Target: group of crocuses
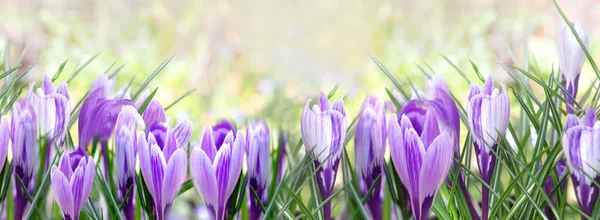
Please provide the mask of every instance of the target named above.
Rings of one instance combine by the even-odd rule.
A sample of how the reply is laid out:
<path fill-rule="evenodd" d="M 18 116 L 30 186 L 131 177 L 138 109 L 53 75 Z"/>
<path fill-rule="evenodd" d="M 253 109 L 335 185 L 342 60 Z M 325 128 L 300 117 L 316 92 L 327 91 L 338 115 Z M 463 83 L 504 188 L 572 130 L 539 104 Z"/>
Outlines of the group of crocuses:
<path fill-rule="evenodd" d="M 458 167 L 458 183 L 470 202 L 469 209 L 471 216 L 476 219 L 489 219 L 489 188 L 496 165 L 496 152 L 503 139 L 509 124 L 510 114 L 510 100 L 505 86 L 500 90 L 494 86 L 491 75 L 486 79 L 482 86 L 471 84 L 466 107 L 467 119 L 477 159 L 478 168 L 483 182 L 481 189 L 482 197 L 481 207 L 476 207 L 467 189 L 462 171 L 456 161 L 460 161 L 460 122 L 458 110 L 446 84 L 440 77 L 434 76 L 427 83 L 427 94 L 417 91 L 411 100 L 406 101 L 394 94 L 394 104 L 401 107 L 386 121 L 385 102 L 373 96 L 366 97 L 359 114 L 355 134 L 355 168 L 360 177 L 359 182 L 363 195 L 368 195 L 365 205 L 373 219 L 382 219 L 383 184 L 378 177 L 384 175 L 386 140 L 389 144 L 391 159 L 407 197 L 406 204 L 415 220 L 427 219 L 438 189 L 444 183 L 451 167 Z M 581 45 L 587 46 L 587 35 L 579 24 L 572 25 L 580 38 L 582 45 L 567 25 L 562 28 L 558 38 L 558 53 L 565 94 L 567 115 L 562 141 L 564 154 L 570 169 L 576 197 L 583 213 L 590 216 L 599 194 L 598 184 L 593 184 L 600 179 L 600 124 L 592 107 L 580 120 L 574 113 L 574 98 L 577 94 L 579 76 L 586 58 Z M 318 169 L 316 179 L 323 198 L 329 197 L 333 189 L 338 165 L 346 134 L 347 126 L 346 114 L 342 101 L 338 100 L 331 104 L 322 92 L 317 104 L 309 108 L 310 99 L 306 104 L 302 113 L 301 123 L 303 144 L 315 160 L 315 165 Z M 565 161 L 561 160 L 556 168 L 560 178 L 561 189 L 566 188 L 563 179 L 566 175 Z M 549 196 L 554 188 L 555 183 L 549 175 L 543 189 Z M 330 208 L 327 203 L 323 208 L 325 219 L 330 218 Z M 374 193 L 366 193 L 370 188 Z"/>
<path fill-rule="evenodd" d="M 12 148 L 12 164 L 14 168 L 15 218 L 22 219 L 30 203 L 29 196 L 35 193 L 35 185 L 41 181 L 37 171 L 50 169 L 52 195 L 66 219 L 78 219 L 85 204 L 91 201 L 89 197 L 95 179 L 111 180 L 116 189 L 116 202 L 122 205 L 121 214 L 128 219 L 135 219 L 134 190 L 145 189 L 150 194 L 144 200 L 150 208 L 146 214 L 157 219 L 165 219 L 183 183 L 190 178 L 213 218 L 227 219 L 232 195 L 240 178 L 245 160 L 248 191 L 257 196 L 249 196 L 248 203 L 249 218 L 258 219 L 263 215 L 261 206 L 268 204 L 270 183 L 282 177 L 279 172 L 274 179 L 272 174 L 271 141 L 269 126 L 263 121 L 248 122 L 244 133 L 225 120 L 213 126 L 206 127 L 199 142 L 188 143 L 192 132 L 192 125 L 188 120 L 172 127 L 161 104 L 141 93 L 133 103 L 127 89 L 113 92 L 113 81 L 103 74 L 93 82 L 77 114 L 73 114 L 66 82 L 56 85 L 47 76 L 39 89 L 32 83 L 26 96 L 13 105 L 11 121 L 3 115 L 0 122 L 0 164 L 5 164 L 9 143 Z M 370 96 L 366 98 L 360 110 L 354 136 L 356 170 L 360 189 L 366 198 L 365 208 L 373 219 L 382 219 L 384 189 L 381 177 L 384 173 L 386 147 L 388 143 L 391 159 L 406 195 L 407 208 L 416 220 L 427 219 L 439 187 L 444 183 L 451 168 L 458 168 L 458 184 L 471 201 L 460 166 L 460 122 L 458 109 L 445 82 L 435 75 L 427 84 L 427 93 L 417 93 L 412 100 L 395 99 L 396 111 L 386 120 L 386 101 Z M 574 115 L 573 100 L 577 93 L 579 76 L 585 57 L 578 41 L 569 28 L 564 27 L 559 35 L 558 44 L 561 71 L 566 91 L 564 95 L 569 104 L 562 142 L 579 204 L 585 214 L 591 214 L 600 190 L 593 182 L 599 180 L 600 160 L 600 148 L 594 147 L 600 144 L 600 125 L 592 108 L 580 120 Z M 496 166 L 496 152 L 508 127 L 510 111 L 510 100 L 505 86 L 495 87 L 490 75 L 482 86 L 471 84 L 466 111 L 480 174 L 483 181 L 481 207 L 469 203 L 472 218 L 489 219 L 489 185 Z M 322 92 L 316 103 L 310 107 L 311 100 L 307 101 L 301 115 L 301 135 L 307 154 L 314 159 L 316 183 L 323 199 L 322 212 L 324 219 L 331 219 L 331 206 L 329 198 L 333 194 L 338 168 L 348 129 L 347 117 L 342 99 L 331 103 Z M 69 124 L 73 122 L 71 115 L 78 115 L 78 148 L 65 150 Z M 583 44 L 587 46 L 587 36 L 579 25 L 574 26 Z M 557 168 L 561 177 L 567 176 L 563 160 Z M 550 178 L 544 187 L 552 190 L 554 182 Z M 96 168 L 96 163 L 100 163 L 104 166 Z"/>
<path fill-rule="evenodd" d="M 149 194 L 145 201 L 149 203 L 150 209 L 147 214 L 155 219 L 165 219 L 172 204 L 182 185 L 188 178 L 188 160 L 191 179 L 214 218 L 223 219 L 227 217 L 229 199 L 240 177 L 245 153 L 248 170 L 248 185 L 254 189 L 264 203 L 267 198 L 267 186 L 271 180 L 270 136 L 267 124 L 261 121 L 248 123 L 245 136 L 241 131 L 235 131 L 233 124 L 226 120 L 205 129 L 199 144 L 195 142 L 188 144 L 192 131 L 192 122 L 184 121 L 171 128 L 165 110 L 159 102 L 148 97 L 149 93 L 140 94 L 140 101 L 132 102 L 127 89 L 113 93 L 113 81 L 103 74 L 93 82 L 78 113 L 78 129 L 79 145 L 74 149 L 64 149 L 72 108 L 66 82 L 55 87 L 50 78 L 46 76 L 41 87 L 36 89 L 32 82 L 26 97 L 14 104 L 10 126 L 7 117 L 2 117 L 0 126 L 1 164 L 5 162 L 9 144 L 11 142 L 15 175 L 15 219 L 23 219 L 30 203 L 29 196 L 35 193 L 35 183 L 42 180 L 36 174 L 39 169 L 50 170 L 51 186 L 54 197 L 65 219 L 78 219 L 85 204 L 89 202 L 90 194 L 95 178 L 105 178 L 101 181 L 113 180 L 116 190 L 116 199 L 122 208 L 121 215 L 127 219 L 135 219 L 134 189 L 145 189 Z M 260 205 L 252 200 L 249 211 L 255 220 L 261 216 Z M 101 162 L 96 162 L 92 152 L 98 152 Z M 137 179 L 136 165 L 138 164 L 142 179 Z M 97 168 L 96 163 L 104 163 L 104 168 Z M 56 163 L 50 158 L 57 158 L 61 157 Z"/>

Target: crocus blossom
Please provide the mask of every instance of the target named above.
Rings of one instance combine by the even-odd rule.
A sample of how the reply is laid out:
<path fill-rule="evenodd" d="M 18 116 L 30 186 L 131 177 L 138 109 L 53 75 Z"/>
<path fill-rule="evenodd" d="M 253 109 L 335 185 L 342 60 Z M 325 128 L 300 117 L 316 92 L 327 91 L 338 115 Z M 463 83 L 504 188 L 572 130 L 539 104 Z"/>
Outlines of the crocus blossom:
<path fill-rule="evenodd" d="M 219 220 L 226 219 L 228 212 L 230 198 L 241 174 L 245 142 L 240 130 L 235 137 L 233 131 L 229 131 L 225 137 L 221 146 L 217 147 L 215 144 L 215 140 L 213 128 L 209 126 L 204 131 L 200 146 L 193 146 L 190 159 L 190 169 L 191 175 L 195 188 L 201 195 L 214 216 Z"/>
<path fill-rule="evenodd" d="M 365 100 L 362 105 L 359 116 L 355 137 L 355 167 L 358 173 L 360 188 L 365 197 L 369 189 L 373 188 L 371 195 L 366 201 L 373 219 L 382 219 L 382 214 L 383 190 L 382 186 L 384 158 L 386 142 L 386 129 L 385 104 L 374 96 L 368 96 Z"/>
<path fill-rule="evenodd" d="M 569 96 L 575 98 L 577 94 L 579 77 L 586 58 L 586 56 L 581 46 L 570 28 L 565 23 L 558 34 L 557 47 L 558 55 L 561 75 L 564 80 L 563 85 L 569 94 L 565 94 L 565 98 L 570 106 L 566 107 L 569 113 L 573 113 L 572 105 L 575 103 Z M 574 28 L 581 40 L 584 46 L 587 48 L 588 42 L 588 37 L 585 31 L 581 25 L 572 23 Z"/>
<path fill-rule="evenodd" d="M 413 215 L 416 220 L 426 219 L 433 202 L 438 189 L 445 179 L 452 163 L 454 148 L 453 133 L 454 135 L 453 126 L 442 123 L 444 117 L 441 105 L 435 101 L 425 101 L 413 100 L 406 105 L 413 106 L 426 106 L 422 112 L 408 111 L 407 106 L 402 112 L 424 114 L 423 118 L 411 118 L 407 114 L 403 113 L 399 120 L 397 115 L 393 114 L 389 121 L 387 131 L 391 155 L 394 165 L 402 183 L 407 189 L 410 199 L 411 208 Z"/>
<path fill-rule="evenodd" d="M 472 83 L 468 99 L 467 110 L 469 125 L 471 129 L 472 137 L 477 157 L 477 161 L 482 179 L 489 185 L 496 163 L 496 158 L 495 153 L 498 147 L 498 144 L 504 135 L 508 126 L 510 111 L 510 101 L 505 86 L 502 84 L 502 92 L 494 88 L 491 76 L 489 76 L 482 87 Z M 485 186 L 482 187 L 482 218 L 486 220 L 489 209 L 489 189 Z"/>
<path fill-rule="evenodd" d="M 341 153 L 346 135 L 347 125 L 346 114 L 342 100 L 336 100 L 332 105 L 329 101 L 324 93 L 320 93 L 318 104 L 314 105 L 311 110 L 309 107 L 311 100 L 307 101 L 302 112 L 301 123 L 302 138 L 307 153 L 311 155 L 314 160 L 315 167 L 318 168 L 316 176 L 318 186 L 323 200 L 327 199 L 332 193 L 334 186 Z M 330 219 L 331 211 L 331 203 L 327 202 L 323 207 L 324 219 Z"/>
<path fill-rule="evenodd" d="M 133 106 L 124 106 L 118 116 L 116 124 L 114 141 L 115 145 L 115 156 L 113 162 L 114 179 L 118 190 L 118 202 L 124 204 L 123 211 L 127 219 L 134 219 L 134 207 L 133 203 L 134 194 L 130 193 L 126 199 L 125 197 L 130 189 L 133 190 L 136 172 L 135 167 L 136 163 L 136 159 L 138 133 L 137 132 L 138 128 L 144 128 L 144 121 Z M 144 138 L 143 134 L 140 134 L 142 139 Z"/>
<path fill-rule="evenodd" d="M 572 115 L 567 116 L 567 126 L 572 126 L 564 132 L 562 139 L 563 151 L 569 168 L 571 172 L 571 177 L 574 187 L 577 200 L 582 211 L 589 216 L 591 216 L 594 206 L 598 197 L 599 187 L 594 183 L 600 181 L 600 161 L 597 159 L 600 158 L 600 127 L 600 123 L 596 118 L 595 110 L 591 107 L 579 121 L 576 116 Z M 569 125 L 569 121 L 576 122 L 575 125 Z"/>
<path fill-rule="evenodd" d="M 88 200 L 93 183 L 95 174 L 95 166 L 93 158 L 89 157 L 81 148 L 76 151 L 71 153 L 64 153 L 61 157 L 58 168 L 55 164 L 51 171 L 51 186 L 57 203 L 62 210 L 64 219 L 70 219 L 74 220 L 79 218 L 80 211 Z"/>
<path fill-rule="evenodd" d="M 249 219 L 259 219 L 261 214 L 261 206 L 258 202 L 262 203 L 262 205 L 266 206 L 268 197 L 269 186 L 272 179 L 272 160 L 270 155 L 271 151 L 270 136 L 269 126 L 263 121 L 249 123 L 246 130 L 246 145 L 245 145 L 247 156 L 247 169 L 249 193 L 248 195 L 249 205 Z M 253 193 L 253 189 L 256 195 Z"/>
<path fill-rule="evenodd" d="M 144 181 L 152 198 L 154 214 L 157 219 L 162 220 L 164 219 L 170 207 L 186 177 L 187 157 L 185 150 L 177 147 L 175 139 L 172 132 L 167 132 L 167 140 L 162 147 L 157 141 L 152 133 L 148 133 L 147 141 L 142 138 L 138 138 L 140 169 L 142 173 Z"/>
<path fill-rule="evenodd" d="M 65 136 L 71 111 L 70 97 L 68 93 L 68 85 L 64 82 L 59 84 L 58 87 L 54 87 L 49 77 L 45 74 L 43 82 L 41 87 L 34 90 L 35 83 L 31 83 L 27 95 L 27 100 L 34 108 L 38 120 L 39 136 L 46 136 L 48 140 L 58 144 L 62 144 Z"/>
<path fill-rule="evenodd" d="M 15 178 L 15 183 L 22 181 L 23 185 L 31 192 L 35 181 L 35 175 L 40 167 L 39 158 L 40 151 L 38 147 L 37 134 L 37 125 L 35 111 L 32 105 L 25 100 L 20 100 L 13 106 L 12 113 L 11 129 L 12 150 Z M 16 189 L 15 202 L 15 219 L 22 219 L 26 207 L 29 202 L 27 198 L 27 192 L 25 192 L 21 184 L 14 184 Z"/>

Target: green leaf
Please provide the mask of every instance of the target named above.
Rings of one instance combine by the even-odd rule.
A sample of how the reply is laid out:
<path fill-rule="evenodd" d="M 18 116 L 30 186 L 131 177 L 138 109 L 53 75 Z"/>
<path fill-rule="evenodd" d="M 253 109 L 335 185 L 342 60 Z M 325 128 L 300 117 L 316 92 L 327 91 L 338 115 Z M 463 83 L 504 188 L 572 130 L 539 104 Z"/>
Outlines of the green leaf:
<path fill-rule="evenodd" d="M 141 116 L 145 110 L 152 99 L 156 93 L 158 89 L 159 88 L 155 88 L 153 91 L 146 99 L 143 103 L 138 110 L 138 112 Z"/>

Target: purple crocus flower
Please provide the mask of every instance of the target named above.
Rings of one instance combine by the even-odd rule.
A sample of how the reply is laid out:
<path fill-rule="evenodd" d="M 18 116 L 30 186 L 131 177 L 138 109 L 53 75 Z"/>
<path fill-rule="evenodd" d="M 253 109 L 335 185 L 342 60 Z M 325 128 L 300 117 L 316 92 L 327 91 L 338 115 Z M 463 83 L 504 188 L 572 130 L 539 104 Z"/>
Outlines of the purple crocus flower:
<path fill-rule="evenodd" d="M 561 74 L 564 80 L 563 85 L 569 94 L 564 95 L 569 105 L 567 108 L 568 113 L 572 114 L 573 111 L 572 107 L 575 101 L 568 97 L 570 96 L 575 98 L 577 94 L 579 77 L 586 58 L 585 54 L 579 43 L 569 27 L 565 23 L 558 34 L 557 46 L 559 62 Z M 588 36 L 581 25 L 572 23 L 573 26 L 586 48 L 588 44 Z"/>
<path fill-rule="evenodd" d="M 11 130 L 10 129 L 10 125 L 8 120 L 5 116 L 1 116 L 0 121 L 0 172 L 4 167 L 4 165 L 6 161 L 8 150 L 9 143 L 10 139 Z"/>
<path fill-rule="evenodd" d="M 15 219 L 22 219 L 26 207 L 28 203 L 27 194 L 19 182 L 20 180 L 31 194 L 35 180 L 35 175 L 40 167 L 39 160 L 40 151 L 38 146 L 37 135 L 37 125 L 35 111 L 32 105 L 25 100 L 21 100 L 14 104 L 12 111 L 11 132 L 12 147 L 13 163 L 15 167 L 15 186 L 16 191 L 15 198 Z"/>
<path fill-rule="evenodd" d="M 327 199 L 332 193 L 335 183 L 339 161 L 346 135 L 347 123 L 343 100 L 336 100 L 332 105 L 329 101 L 324 93 L 321 93 L 317 105 L 313 105 L 312 110 L 308 107 L 311 101 L 310 98 L 306 103 L 302 113 L 301 122 L 302 139 L 307 153 L 311 155 L 314 160 L 315 166 L 318 169 L 316 174 L 317 184 L 321 192 L 322 200 Z M 329 220 L 331 217 L 331 203 L 327 202 L 323 207 L 324 219 Z"/>
<path fill-rule="evenodd" d="M 129 105 L 123 107 L 117 119 L 115 131 L 115 145 L 114 172 L 114 178 L 118 191 L 118 200 L 120 204 L 124 204 L 123 211 L 127 219 L 134 219 L 134 207 L 133 203 L 134 194 L 130 193 L 126 199 L 125 197 L 130 189 L 134 186 L 136 172 L 135 167 L 136 163 L 137 141 L 138 136 L 137 132 L 138 128 L 145 128 L 144 123 L 142 118 L 134 107 Z M 142 139 L 144 138 L 143 134 L 140 134 Z"/>
<path fill-rule="evenodd" d="M 45 74 L 42 86 L 36 90 L 34 90 L 35 83 L 31 83 L 27 94 L 27 99 L 34 108 L 38 121 L 38 126 L 40 135 L 45 136 L 47 135 L 47 138 L 62 146 L 66 132 L 71 111 L 70 97 L 68 93 L 68 86 L 66 82 L 60 83 L 56 88 L 52 83 L 50 78 Z"/>
<path fill-rule="evenodd" d="M 80 143 L 79 141 L 79 147 L 84 148 L 90 144 L 94 138 L 98 138 L 103 147 L 106 147 L 108 139 L 112 136 L 118 115 L 124 105 L 132 105 L 131 100 L 120 100 L 118 101 L 104 98 L 104 89 L 95 89 L 97 90 L 90 91 L 88 96 L 82 105 L 79 116 L 78 127 Z"/>
<path fill-rule="evenodd" d="M 505 86 L 502 84 L 502 92 L 494 88 L 491 75 L 486 80 L 482 88 L 475 84 L 472 84 L 468 99 L 467 111 L 469 124 L 471 131 L 477 157 L 477 161 L 482 179 L 489 185 L 496 163 L 496 157 L 495 152 L 497 151 L 498 145 L 505 133 L 509 122 L 510 110 L 510 101 Z M 489 203 L 489 189 L 483 185 L 482 190 L 482 219 L 488 219 Z"/>
<path fill-rule="evenodd" d="M 193 146 L 190 161 L 190 167 L 191 175 L 195 188 L 201 195 L 214 216 L 219 220 L 224 220 L 227 216 L 227 211 L 229 207 L 229 200 L 238 181 L 242 169 L 242 165 L 245 142 L 240 130 L 235 137 L 233 131 L 228 132 L 223 141 L 223 144 L 217 148 L 212 127 L 208 126 L 204 131 L 200 146 Z"/>
<path fill-rule="evenodd" d="M 161 104 L 158 101 L 152 100 L 142 115 L 143 120 L 147 126 L 147 136 L 152 133 L 158 145 L 162 147 L 164 146 L 168 148 L 165 150 L 171 152 L 177 148 L 180 148 L 187 144 L 191 135 L 192 131 L 192 126 L 191 122 L 187 121 L 183 121 L 173 129 L 170 128 L 168 122 L 166 114 Z M 167 142 L 173 142 L 172 144 L 168 144 Z M 168 136 L 172 134 L 172 137 Z"/>
<path fill-rule="evenodd" d="M 247 167 L 248 182 L 249 192 L 248 196 L 249 204 L 249 219 L 259 219 L 261 215 L 261 206 L 258 202 L 256 196 L 265 207 L 267 203 L 269 188 L 268 188 L 272 178 L 272 160 L 270 155 L 271 151 L 270 140 L 270 133 L 268 125 L 263 121 L 259 121 L 254 123 L 249 123 L 246 130 L 246 139 Z M 253 189 L 256 195 L 252 191 Z"/>
<path fill-rule="evenodd" d="M 385 104 L 374 96 L 370 96 L 365 99 L 362 105 L 359 116 L 355 137 L 355 167 L 358 174 L 360 187 L 364 197 L 372 186 L 373 190 L 367 201 L 368 206 L 373 219 L 382 219 L 382 213 L 383 189 L 382 185 L 384 158 L 386 142 L 386 127 Z"/>
<path fill-rule="evenodd" d="M 402 183 L 407 189 L 412 212 L 416 220 L 426 219 L 438 189 L 446 178 L 452 163 L 454 149 L 454 136 L 457 132 L 452 124 L 445 123 L 448 116 L 444 114 L 445 110 L 439 99 L 421 101 L 417 100 L 410 101 L 403 109 L 400 121 L 397 115 L 393 114 L 388 123 L 388 134 L 392 160 Z"/>
<path fill-rule="evenodd" d="M 58 168 L 55 164 L 51 172 L 51 183 L 53 192 L 57 203 L 62 210 L 64 219 L 74 220 L 79 218 L 79 214 L 84 205 L 87 201 L 93 184 L 95 173 L 95 166 L 93 158 L 89 157 L 81 148 L 71 153 L 64 153 L 61 157 Z"/>
<path fill-rule="evenodd" d="M 600 122 L 597 121 L 594 109 L 590 108 L 582 119 L 575 125 L 573 125 L 564 132 L 562 142 L 564 154 L 567 160 L 567 164 L 571 172 L 571 176 L 579 206 L 586 215 L 591 216 L 595 204 L 598 197 L 599 188 L 594 182 L 600 182 L 600 173 L 597 172 L 600 170 L 600 148 L 597 147 L 600 145 Z M 567 126 L 569 126 L 569 121 L 577 122 L 577 117 L 570 114 L 567 118 Z"/>
<path fill-rule="evenodd" d="M 177 194 L 186 177 L 187 157 L 185 150 L 178 147 L 172 131 L 167 131 L 167 140 L 163 145 L 159 145 L 157 141 L 152 133 L 148 133 L 147 141 L 142 138 L 138 138 L 140 168 L 143 176 L 144 181 L 152 198 L 155 218 L 161 220 L 165 219 L 166 214 Z"/>

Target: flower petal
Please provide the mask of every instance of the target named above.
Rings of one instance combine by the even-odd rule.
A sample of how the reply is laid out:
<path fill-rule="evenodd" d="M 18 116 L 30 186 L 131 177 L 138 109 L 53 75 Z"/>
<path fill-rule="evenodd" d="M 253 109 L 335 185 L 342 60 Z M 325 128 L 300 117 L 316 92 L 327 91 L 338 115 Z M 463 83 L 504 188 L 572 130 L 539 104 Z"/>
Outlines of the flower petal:
<path fill-rule="evenodd" d="M 160 123 L 164 123 L 167 121 L 167 117 L 163 107 L 158 101 L 153 99 L 149 103 L 144 111 L 142 115 L 143 119 L 147 126 L 155 123 L 162 124 Z"/>
<path fill-rule="evenodd" d="M 51 184 L 54 196 L 57 203 L 65 215 L 74 216 L 74 204 L 73 195 L 71 189 L 71 184 L 69 181 L 59 169 L 54 165 L 51 172 Z"/>
<path fill-rule="evenodd" d="M 201 141 L 201 143 L 200 148 L 204 151 L 212 163 L 212 160 L 213 162 L 216 154 L 217 154 L 217 150 L 213 134 L 213 128 L 209 126 L 205 128 Z"/>
<path fill-rule="evenodd" d="M 173 154 L 169 160 L 166 167 L 165 171 L 165 175 L 163 179 L 162 190 L 162 207 L 164 210 L 167 205 L 172 203 L 177 194 L 186 178 L 187 164 L 187 157 L 186 152 L 182 149 L 177 149 Z"/>
<path fill-rule="evenodd" d="M 199 148 L 193 148 L 190 159 L 190 170 L 192 179 L 197 191 L 201 194 L 205 202 L 212 207 L 217 208 L 219 203 L 219 192 L 216 177 L 216 172 L 209 158 L 203 150 Z"/>
<path fill-rule="evenodd" d="M 178 125 L 174 128 L 173 132 L 177 141 L 177 147 L 180 148 L 186 146 L 191 136 L 193 130 L 193 126 L 191 122 L 187 120 L 185 120 Z"/>
<path fill-rule="evenodd" d="M 423 158 L 423 164 L 420 171 L 419 182 L 419 200 L 422 207 L 423 216 L 427 214 L 433 202 L 436 192 L 440 186 L 445 180 L 452 162 L 453 151 L 452 140 L 448 134 L 443 133 L 433 141 Z"/>

